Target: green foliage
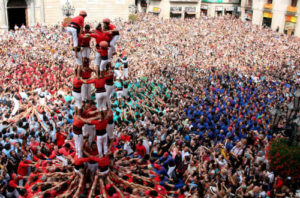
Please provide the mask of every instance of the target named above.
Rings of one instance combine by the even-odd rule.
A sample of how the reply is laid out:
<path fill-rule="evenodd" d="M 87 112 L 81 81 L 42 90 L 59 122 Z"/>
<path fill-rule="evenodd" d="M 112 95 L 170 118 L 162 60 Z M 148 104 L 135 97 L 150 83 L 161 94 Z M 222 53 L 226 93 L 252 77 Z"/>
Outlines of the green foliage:
<path fill-rule="evenodd" d="M 277 174 L 281 175 L 283 177 L 287 177 L 289 176 L 293 178 L 293 179 L 300 178 L 300 146 L 289 146 L 288 144 L 288 140 L 285 138 L 277 138 L 270 142 L 270 143 L 266 150 L 267 150 L 266 156 L 269 161 L 271 169 Z"/>
<path fill-rule="evenodd" d="M 129 15 L 129 19 L 132 23 L 133 22 L 137 21 L 138 17 L 136 14 L 131 14 Z"/>

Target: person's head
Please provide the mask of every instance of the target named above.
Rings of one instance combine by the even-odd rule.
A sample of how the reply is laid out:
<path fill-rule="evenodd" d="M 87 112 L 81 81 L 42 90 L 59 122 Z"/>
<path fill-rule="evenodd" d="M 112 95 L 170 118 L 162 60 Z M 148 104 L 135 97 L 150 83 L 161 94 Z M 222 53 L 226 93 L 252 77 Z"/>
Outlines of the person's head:
<path fill-rule="evenodd" d="M 91 146 L 92 150 L 96 150 L 97 149 L 97 145 L 95 141 L 94 140 L 91 144 Z"/>
<path fill-rule="evenodd" d="M 70 145 L 69 143 L 66 143 L 64 147 L 65 147 L 65 149 L 69 150 L 71 146 Z"/>
<path fill-rule="evenodd" d="M 88 25 L 85 25 L 85 31 L 88 32 L 90 31 L 90 25 L 86 24 Z"/>
<path fill-rule="evenodd" d="M 138 139 L 138 144 L 141 145 L 143 144 L 143 142 L 141 138 L 139 141 Z"/>
<path fill-rule="evenodd" d="M 83 10 L 81 11 L 80 11 L 79 15 L 83 17 L 84 18 L 87 16 L 87 12 Z"/>
<path fill-rule="evenodd" d="M 102 31 L 102 24 L 100 23 L 98 23 L 97 27 L 96 25 L 96 30 L 101 31 Z"/>

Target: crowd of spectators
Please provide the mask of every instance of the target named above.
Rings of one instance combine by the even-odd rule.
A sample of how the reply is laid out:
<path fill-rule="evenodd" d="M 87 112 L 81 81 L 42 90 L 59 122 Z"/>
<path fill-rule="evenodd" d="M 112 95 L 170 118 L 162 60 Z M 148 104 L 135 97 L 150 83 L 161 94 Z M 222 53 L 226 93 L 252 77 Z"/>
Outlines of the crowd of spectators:
<path fill-rule="evenodd" d="M 128 56 L 128 78 L 122 78 L 115 81 L 116 91 L 111 100 L 111 106 L 114 116 L 114 138 L 109 143 L 108 153 L 110 172 L 104 176 L 89 173 L 86 167 L 83 175 L 74 171 L 76 152 L 73 139 L 74 101 L 72 95 L 72 81 L 75 66 L 74 55 L 70 49 L 70 36 L 60 27 L 32 27 L 9 32 L 0 37 L 0 61 L 1 73 L 0 114 L 1 118 L 0 133 L 1 142 L 0 146 L 1 154 L 0 197 L 158 197 L 296 197 L 296 192 L 300 190 L 298 183 L 293 181 L 293 175 L 287 178 L 280 177 L 272 171 L 265 156 L 268 143 L 274 138 L 282 136 L 271 131 L 269 108 L 278 104 L 284 106 L 293 100 L 292 94 L 300 85 L 300 38 L 285 35 L 226 16 L 215 18 L 203 17 L 199 19 L 173 19 L 163 20 L 151 15 L 140 14 L 134 23 L 118 21 L 114 22 L 120 31 L 120 39 L 116 45 L 117 55 L 112 59 L 113 66 L 120 67 L 121 76 L 124 76 L 124 65 L 118 55 L 125 51 Z M 97 150 L 96 141 L 89 144 L 88 137 L 84 137 L 83 148 L 83 158 L 90 157 L 91 151 Z M 95 53 L 91 52 L 91 68 L 95 63 Z M 93 29 L 98 24 L 90 24 Z M 281 120 L 280 125 L 284 125 L 285 120 Z"/>

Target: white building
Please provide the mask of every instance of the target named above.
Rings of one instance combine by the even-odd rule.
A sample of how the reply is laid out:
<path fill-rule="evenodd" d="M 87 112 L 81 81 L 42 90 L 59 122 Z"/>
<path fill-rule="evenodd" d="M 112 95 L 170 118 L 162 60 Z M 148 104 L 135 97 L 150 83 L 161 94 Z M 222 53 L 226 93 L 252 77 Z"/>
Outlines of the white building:
<path fill-rule="evenodd" d="M 99 21 L 104 18 L 108 17 L 112 19 L 117 18 L 122 18 L 128 20 L 129 12 L 129 5 L 135 4 L 135 0 L 4 0 L 0 0 L 0 29 L 4 29 L 13 28 L 15 24 L 19 25 L 23 24 L 28 26 L 36 24 L 60 24 L 66 16 L 63 16 L 62 8 L 66 3 L 68 1 L 75 9 L 74 15 L 78 14 L 80 10 L 86 10 L 88 14 L 86 21 Z"/>
<path fill-rule="evenodd" d="M 270 27 L 272 30 L 277 31 L 281 33 L 292 34 L 300 37 L 300 20 L 297 19 L 300 15 L 300 0 L 242 0 L 241 5 L 241 16 L 242 20 L 252 20 L 252 24 L 262 25 Z"/>

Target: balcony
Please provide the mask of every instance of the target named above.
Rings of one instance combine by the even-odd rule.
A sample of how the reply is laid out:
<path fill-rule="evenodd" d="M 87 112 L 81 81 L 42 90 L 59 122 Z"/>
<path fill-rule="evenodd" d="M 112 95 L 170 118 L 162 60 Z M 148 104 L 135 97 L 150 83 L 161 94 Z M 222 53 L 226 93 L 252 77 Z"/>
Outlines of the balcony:
<path fill-rule="evenodd" d="M 184 2 L 193 3 L 197 3 L 201 0 L 170 0 L 170 2 Z"/>
<path fill-rule="evenodd" d="M 287 8 L 287 12 L 289 12 L 296 13 L 297 11 L 297 7 L 292 6 L 288 6 Z"/>
<path fill-rule="evenodd" d="M 297 11 L 297 7 L 292 6 L 288 6 L 287 9 L 286 15 L 289 16 L 296 16 Z"/>
<path fill-rule="evenodd" d="M 270 10 L 272 10 L 273 6 L 273 4 L 266 3 L 265 5 L 264 3 L 264 8 Z"/>

